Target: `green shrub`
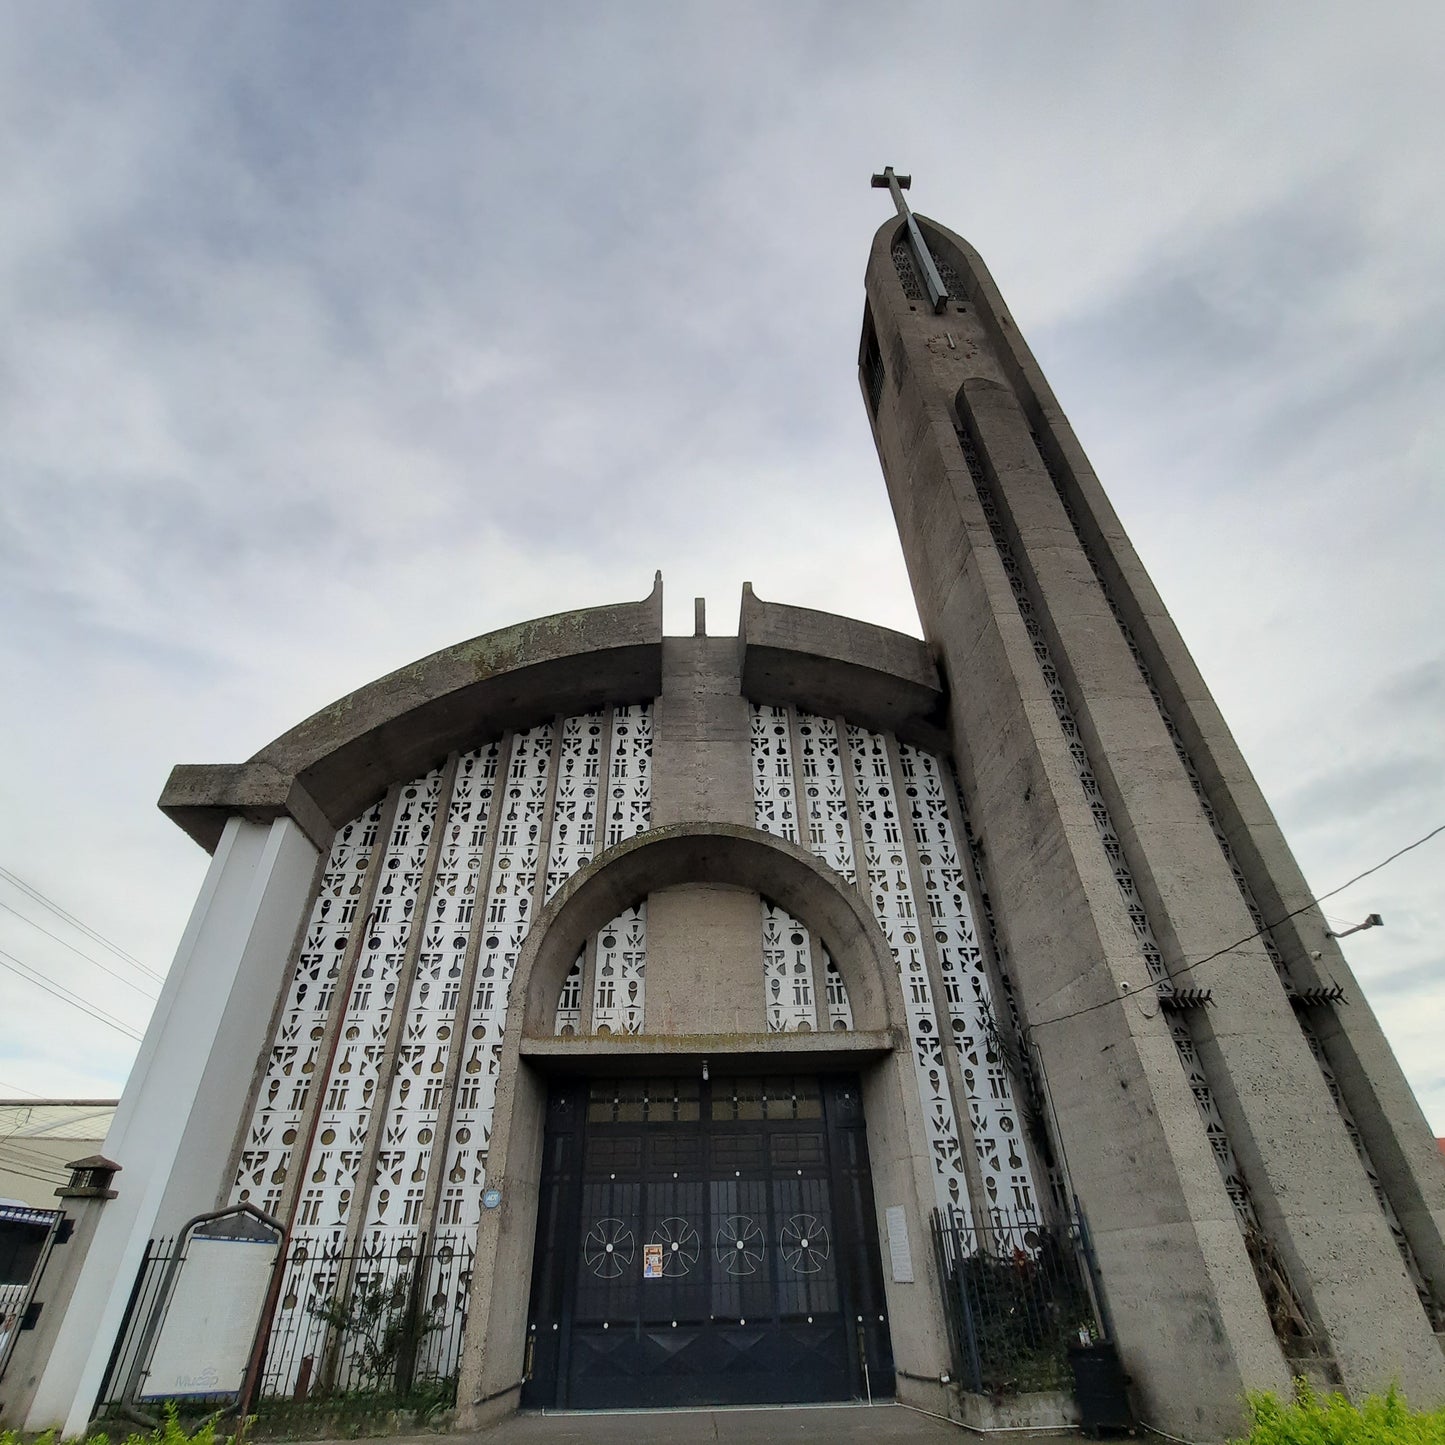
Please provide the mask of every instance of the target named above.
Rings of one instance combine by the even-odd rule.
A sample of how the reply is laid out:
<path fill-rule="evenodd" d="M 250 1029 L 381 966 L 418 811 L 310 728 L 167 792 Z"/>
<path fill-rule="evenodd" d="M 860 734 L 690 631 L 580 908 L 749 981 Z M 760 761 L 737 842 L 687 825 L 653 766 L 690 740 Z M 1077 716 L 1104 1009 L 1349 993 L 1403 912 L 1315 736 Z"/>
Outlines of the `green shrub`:
<path fill-rule="evenodd" d="M 1233 1445 L 1445 1445 L 1445 1409 L 1423 1412 L 1412 1410 L 1394 1385 L 1383 1395 L 1370 1395 L 1357 1407 L 1339 1393 L 1317 1394 L 1305 1380 L 1297 1380 L 1294 1403 L 1283 1403 L 1271 1392 L 1251 1392 L 1247 1400 L 1253 1423 L 1249 1435 Z"/>
<path fill-rule="evenodd" d="M 117 1445 L 216 1445 L 216 1434 L 213 1422 L 206 1421 L 192 1435 L 181 1425 L 174 1405 L 166 1404 L 160 1428 L 149 1432 L 133 1432 L 125 1436 Z M 0 1432 L 0 1445 L 58 1445 L 57 1435 L 53 1429 L 36 1436 L 26 1437 L 15 1431 L 7 1429 Z M 83 1445 L 112 1445 L 111 1437 L 102 1431 L 84 1438 Z M 69 1445 L 82 1445 L 78 1440 Z"/>

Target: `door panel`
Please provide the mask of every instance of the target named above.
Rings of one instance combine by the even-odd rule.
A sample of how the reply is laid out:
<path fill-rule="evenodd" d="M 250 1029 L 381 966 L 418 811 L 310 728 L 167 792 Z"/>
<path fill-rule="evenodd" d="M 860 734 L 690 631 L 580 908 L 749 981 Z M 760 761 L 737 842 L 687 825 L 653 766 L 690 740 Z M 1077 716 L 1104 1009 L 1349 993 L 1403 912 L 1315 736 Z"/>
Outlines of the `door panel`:
<path fill-rule="evenodd" d="M 891 1394 L 892 1368 L 860 1100 L 856 1079 L 643 1079 L 554 1086 L 549 1107 L 529 1331 L 527 1407 L 568 1408 L 777 1403 Z"/>

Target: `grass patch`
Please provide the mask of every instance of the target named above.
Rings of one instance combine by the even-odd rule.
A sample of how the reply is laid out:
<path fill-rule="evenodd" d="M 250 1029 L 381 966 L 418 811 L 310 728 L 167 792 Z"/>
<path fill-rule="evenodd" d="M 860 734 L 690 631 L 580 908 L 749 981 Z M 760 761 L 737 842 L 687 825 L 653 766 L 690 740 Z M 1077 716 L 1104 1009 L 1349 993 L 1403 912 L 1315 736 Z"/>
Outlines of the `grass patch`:
<path fill-rule="evenodd" d="M 167 1405 L 159 1428 L 148 1431 L 131 1429 L 124 1435 L 97 1431 L 83 1438 L 83 1445 L 216 1445 L 217 1435 L 213 1422 L 204 1422 L 192 1433 L 182 1424 L 174 1407 Z M 7 1429 L 0 1432 L 0 1445 L 58 1445 L 58 1434 L 52 1429 L 38 1435 L 22 1433 Z"/>
<path fill-rule="evenodd" d="M 1320 1395 L 1304 1380 L 1296 1381 L 1294 1402 L 1283 1402 L 1273 1392 L 1252 1392 L 1246 1397 L 1253 1424 L 1249 1434 L 1231 1445 L 1445 1445 L 1445 1408 L 1428 1411 L 1414 1411 L 1394 1385 L 1382 1395 L 1370 1395 L 1357 1406 L 1337 1391 Z"/>

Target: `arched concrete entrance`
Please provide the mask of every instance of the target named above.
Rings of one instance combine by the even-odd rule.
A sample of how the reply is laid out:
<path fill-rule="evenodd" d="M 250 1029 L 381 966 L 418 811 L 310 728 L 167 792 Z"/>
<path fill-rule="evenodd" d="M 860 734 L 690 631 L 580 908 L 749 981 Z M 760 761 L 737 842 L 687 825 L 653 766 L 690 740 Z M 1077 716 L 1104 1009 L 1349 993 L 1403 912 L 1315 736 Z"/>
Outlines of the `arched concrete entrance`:
<path fill-rule="evenodd" d="M 947 1346 L 927 1228 L 935 1194 L 899 981 L 889 946 L 859 892 L 799 846 L 757 830 L 730 824 L 682 823 L 638 836 L 607 851 L 560 889 L 531 928 L 512 981 L 506 1038 L 501 1057 L 486 1181 L 502 1193 L 499 1207 L 483 1210 L 458 1392 L 458 1425 L 470 1429 L 515 1410 L 525 1369 L 528 1294 L 537 1224 L 548 1075 L 626 1059 L 638 1069 L 680 1069 L 710 1059 L 715 1070 L 764 1057 L 778 1071 L 856 1066 L 861 1082 L 877 1212 L 895 1210 L 893 1242 L 901 1247 L 898 1224 L 907 1225 L 908 1258 L 884 1276 L 899 1395 L 936 1408 L 945 1399 L 937 1378 L 947 1370 Z M 553 1033 L 554 1009 L 564 979 L 588 934 L 653 891 L 694 883 L 733 885 L 767 895 L 819 934 L 846 981 L 854 1012 L 854 1030 L 846 1034 L 734 1034 L 557 1038 Z"/>

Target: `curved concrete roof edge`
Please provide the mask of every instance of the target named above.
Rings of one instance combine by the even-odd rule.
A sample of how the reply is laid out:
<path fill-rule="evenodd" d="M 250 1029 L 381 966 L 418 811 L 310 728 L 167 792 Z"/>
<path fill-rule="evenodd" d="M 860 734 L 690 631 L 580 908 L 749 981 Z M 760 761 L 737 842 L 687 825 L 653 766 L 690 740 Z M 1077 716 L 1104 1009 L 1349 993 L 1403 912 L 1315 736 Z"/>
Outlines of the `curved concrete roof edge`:
<path fill-rule="evenodd" d="M 260 821 L 291 815 L 319 847 L 396 779 L 422 773 L 460 745 L 471 746 L 508 728 L 562 711 L 585 711 L 604 702 L 642 701 L 661 691 L 662 577 L 658 571 L 650 594 L 640 601 L 573 610 L 519 623 L 452 645 L 368 683 L 323 708 L 239 764 L 182 764 L 173 769 L 159 801 L 160 808 L 208 851 L 215 851 L 227 818 L 237 814 Z"/>
<path fill-rule="evenodd" d="M 936 749 L 947 746 L 944 734 L 946 703 L 944 685 L 928 644 L 916 637 L 863 621 L 813 609 L 763 601 L 746 582 L 743 588 L 740 624 L 743 659 L 743 690 L 752 702 L 793 705 L 826 716 L 846 715 L 850 721 L 900 735 Z"/>
<path fill-rule="evenodd" d="M 661 646 L 663 587 L 660 570 L 649 595 L 641 601 L 606 605 L 557 613 L 504 627 L 439 650 L 359 688 L 323 708 L 263 748 L 251 761 L 268 763 L 299 775 L 335 749 L 339 740 L 411 712 L 442 695 L 499 677 L 587 653 L 617 651 L 639 646 Z"/>
<path fill-rule="evenodd" d="M 655 698 L 662 690 L 662 588 L 660 572 L 651 593 L 643 600 L 563 613 L 514 625 L 443 649 L 356 689 L 291 729 L 241 764 L 182 764 L 173 769 L 160 800 L 160 809 L 209 851 L 215 851 L 228 818 L 236 814 L 262 823 L 286 815 L 295 820 L 318 847 L 325 847 L 335 829 L 363 811 L 393 783 L 420 775 L 454 752 L 553 716 Z M 925 643 L 890 629 L 816 610 L 762 601 L 744 584 L 740 624 L 743 690 L 755 702 L 787 702 L 943 747 L 944 696 L 939 676 Z"/>

